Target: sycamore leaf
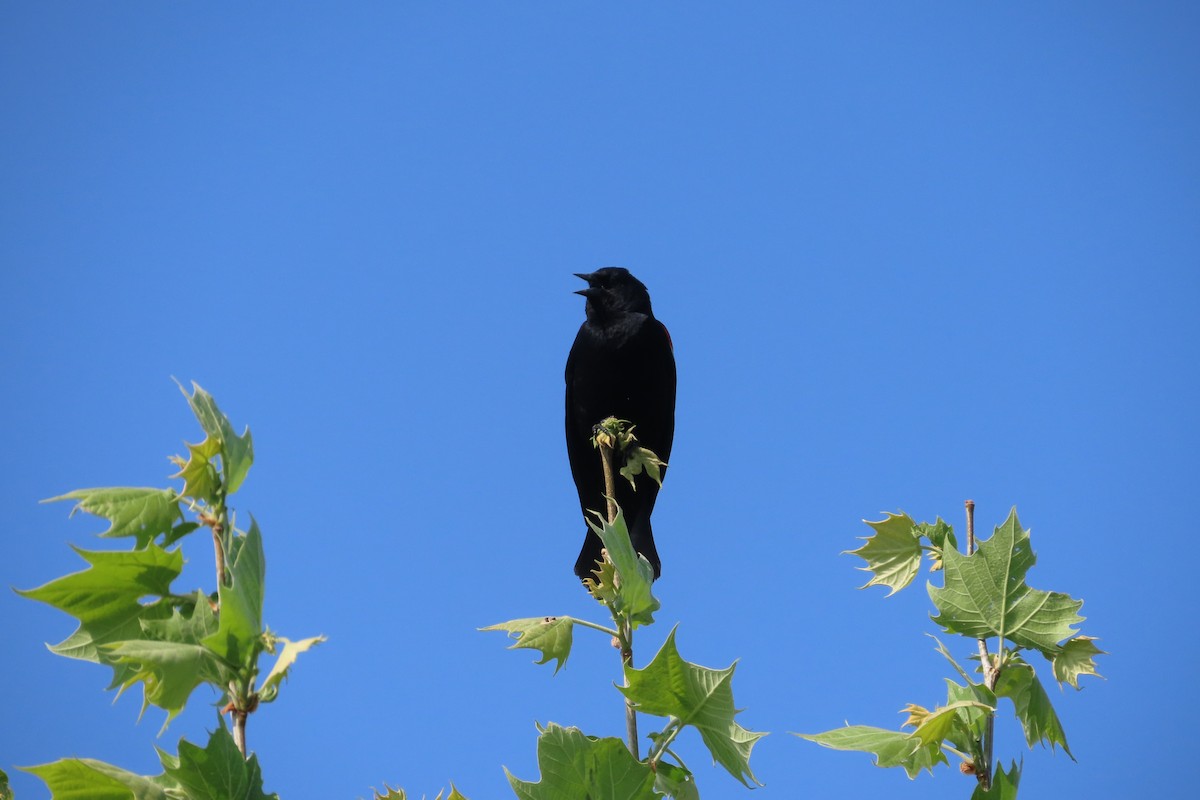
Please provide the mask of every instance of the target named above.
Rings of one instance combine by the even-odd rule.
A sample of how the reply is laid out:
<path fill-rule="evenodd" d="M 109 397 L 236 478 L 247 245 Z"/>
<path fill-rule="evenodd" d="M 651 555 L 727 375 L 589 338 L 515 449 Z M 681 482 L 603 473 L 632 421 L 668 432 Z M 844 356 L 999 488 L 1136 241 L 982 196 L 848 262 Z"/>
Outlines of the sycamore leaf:
<path fill-rule="evenodd" d="M 481 628 L 480 631 L 505 631 L 518 640 L 507 649 L 530 648 L 542 652 L 542 658 L 536 664 L 544 664 L 552 659 L 556 660 L 555 674 L 563 666 L 569 656 L 573 639 L 573 617 L 537 617 L 513 620 Z"/>
<path fill-rule="evenodd" d="M 0 768 L 0 800 L 13 800 L 13 794 L 10 788 L 7 774 Z"/>
<path fill-rule="evenodd" d="M 910 584 L 918 571 L 922 554 L 919 537 L 914 531 L 915 522 L 906 514 L 895 515 L 888 513 L 884 520 L 874 522 L 863 520 L 876 531 L 872 536 L 864 537 L 866 543 L 859 548 L 845 553 L 860 556 L 868 565 L 857 569 L 874 573 L 872 578 L 860 588 L 864 589 L 874 585 L 889 586 L 888 596 Z"/>
<path fill-rule="evenodd" d="M 150 542 L 147 548 L 133 551 L 89 551 L 73 548 L 90 566 L 85 570 L 67 575 L 32 590 L 17 590 L 18 594 L 54 606 L 79 620 L 79 627 L 69 638 L 48 648 L 59 655 L 108 665 L 114 667 L 113 687 L 122 684 L 129 676 L 129 668 L 118 664 L 100 646 L 116 642 L 143 638 L 143 623 L 168 618 L 172 608 L 164 603 L 141 604 L 142 597 L 169 595 L 171 581 L 179 575 L 183 564 L 182 554 L 178 550 L 167 551 Z"/>
<path fill-rule="evenodd" d="M 662 469 L 668 466 L 651 450 L 640 445 L 632 447 L 625 451 L 624 458 L 624 465 L 619 471 L 620 475 L 626 478 L 636 491 L 635 477 L 643 471 L 661 487 L 662 483 Z"/>
<path fill-rule="evenodd" d="M 618 601 L 618 584 L 616 571 L 610 558 L 603 557 L 596 564 L 591 574 L 582 580 L 588 591 L 596 600 L 605 605 L 611 607 Z"/>
<path fill-rule="evenodd" d="M 967 712 L 986 713 L 992 711 L 995 707 L 973 700 L 960 700 L 924 713 L 915 723 L 915 729 L 911 735 L 917 738 L 923 745 L 940 747 L 942 741 L 949 737 L 956 722 L 968 719 Z"/>
<path fill-rule="evenodd" d="M 248 426 L 239 437 L 228 419 L 220 410 L 212 396 L 193 381 L 191 395 L 180 383 L 179 385 L 207 436 L 219 442 L 224 476 L 224 487 L 227 494 L 235 493 L 243 481 L 253 461 L 253 442 Z"/>
<path fill-rule="evenodd" d="M 241 544 L 229 569 L 230 583 L 219 587 L 219 614 L 217 631 L 200 642 L 230 664 L 246 667 L 252 666 L 264 646 L 263 636 L 262 613 L 265 573 L 265 559 L 259 529 L 252 517 L 250 529 L 241 539 Z"/>
<path fill-rule="evenodd" d="M 639 711 L 657 716 L 672 717 L 697 729 L 714 759 L 746 786 L 746 777 L 758 784 L 749 766 L 749 758 L 754 744 L 766 733 L 749 731 L 733 720 L 738 711 L 734 706 L 731 684 L 736 663 L 723 670 L 713 670 L 682 660 L 675 643 L 676 632 L 673 628 L 665 643 L 649 664 L 641 669 L 625 668 L 627 686 L 619 688 Z"/>
<path fill-rule="evenodd" d="M 1094 645 L 1095 637 L 1079 635 L 1065 642 L 1060 650 L 1053 658 L 1053 669 L 1056 680 L 1060 683 L 1069 683 L 1074 689 L 1079 689 L 1078 678 L 1082 675 L 1088 674 L 1100 677 L 1093 659 L 1097 655 L 1108 654 Z"/>
<path fill-rule="evenodd" d="M 563 728 L 551 722 L 539 737 L 536 751 L 542 778 L 537 782 L 522 781 L 504 769 L 515 794 L 523 800 L 656 800 L 659 796 L 654 792 L 655 774 L 647 764 L 634 759 L 621 739 L 611 738 L 598 739 L 586 736 L 577 728 Z"/>
<path fill-rule="evenodd" d="M 628 616 L 635 626 L 653 624 L 653 613 L 660 608 L 660 602 L 652 595 L 653 569 L 649 562 L 633 548 L 622 512 L 618 506 L 616 518 L 610 525 L 601 514 L 595 514 L 600 521 L 599 526 L 588 519 L 588 524 L 602 540 L 605 550 L 615 569 L 614 585 L 616 594 L 610 606 L 614 611 Z"/>
<path fill-rule="evenodd" d="M 1064 731 L 1049 698 L 1032 667 L 1015 652 L 1001 671 L 996 687 L 996 696 L 1010 698 L 1013 702 L 1017 716 L 1021 723 L 1029 747 L 1037 743 L 1049 743 L 1052 749 L 1059 744 L 1070 758 L 1075 760 L 1069 749 Z"/>
<path fill-rule="evenodd" d="M 194 689 L 202 683 L 207 682 L 222 687 L 236 676 L 236 667 L 225 663 L 220 657 L 202 645 L 163 641 L 143 640 L 122 642 L 111 647 L 114 659 L 120 663 L 129 665 L 134 672 L 123 682 L 122 690 L 140 681 L 144 683 L 144 697 L 143 710 L 148 703 L 168 711 L 162 730 L 181 712 Z"/>
<path fill-rule="evenodd" d="M 217 630 L 216 614 L 207 596 L 200 591 L 196 591 L 189 602 L 174 610 L 169 618 L 157 620 L 143 620 L 141 626 L 146 637 L 151 640 L 195 644 Z"/>
<path fill-rule="evenodd" d="M 981 785 L 977 786 L 971 797 L 971 800 L 1016 800 L 1020 774 L 1020 768 L 1014 760 L 1011 764 L 1010 770 L 1006 773 L 1003 768 L 1002 764 L 997 763 L 995 772 L 992 776 L 991 785 L 987 791 Z"/>
<path fill-rule="evenodd" d="M 244 759 L 223 723 L 210 737 L 208 744 L 203 748 L 181 739 L 177 757 L 160 751 L 160 758 L 165 769 L 163 777 L 177 786 L 189 800 L 278 800 L 278 795 L 263 792 L 261 771 L 256 754 Z"/>
<path fill-rule="evenodd" d="M 211 503 L 220 485 L 220 477 L 211 460 L 221 453 L 221 440 L 209 434 L 200 445 L 185 443 L 189 451 L 189 460 L 183 463 L 180 471 L 170 477 L 185 480 L 182 495 Z"/>
<path fill-rule="evenodd" d="M 177 521 L 182 524 L 183 516 L 179 504 L 179 498 L 173 490 L 143 487 L 110 487 L 77 490 L 41 501 L 45 503 L 72 500 L 77 502 L 70 514 L 82 511 L 108 520 L 111 526 L 99 535 L 104 538 L 135 537 L 137 549 L 142 549 L 158 535 L 170 536 Z"/>
<path fill-rule="evenodd" d="M 948 762 L 938 744 L 923 745 L 918 737 L 906 733 L 867 726 L 848 726 L 817 734 L 794 734 L 830 749 L 871 753 L 875 756 L 874 763 L 880 767 L 902 766 L 910 779 L 915 778 L 923 768 L 932 774 L 934 764 Z"/>
<path fill-rule="evenodd" d="M 260 702 L 271 702 L 276 698 L 281 682 L 286 678 L 291 667 L 300 654 L 325 641 L 327 637 L 317 636 L 294 642 L 283 637 L 278 637 L 276 641 L 284 643 L 283 649 L 279 654 L 274 665 L 264 680 L 259 693 Z"/>
<path fill-rule="evenodd" d="M 1058 642 L 1071 637 L 1082 618 L 1077 612 L 1083 603 L 1063 594 L 1032 589 L 1024 581 L 1026 573 L 1036 560 L 1029 541 L 1029 532 L 1021 527 L 1014 508 L 1004 524 L 996 528 L 992 538 L 980 544 L 974 555 L 966 556 L 953 549 L 945 549 L 945 585 L 942 589 L 929 584 L 928 589 L 931 598 L 940 613 L 932 619 L 946 630 L 974 638 L 998 637 L 1047 654 L 1055 654 L 1059 649 Z"/>
<path fill-rule="evenodd" d="M 21 769 L 40 778 L 50 790 L 52 800 L 170 800 L 166 791 L 161 780 L 138 775 L 106 763 L 91 759 L 66 758 L 50 763 Z"/>

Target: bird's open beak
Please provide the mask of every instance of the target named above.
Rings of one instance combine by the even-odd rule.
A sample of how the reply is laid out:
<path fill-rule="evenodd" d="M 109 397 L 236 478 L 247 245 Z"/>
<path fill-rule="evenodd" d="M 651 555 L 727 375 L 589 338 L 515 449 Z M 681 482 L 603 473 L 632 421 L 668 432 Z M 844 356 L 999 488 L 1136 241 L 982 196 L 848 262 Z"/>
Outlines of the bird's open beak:
<path fill-rule="evenodd" d="M 574 273 L 575 276 L 588 282 L 589 286 L 588 288 L 579 290 L 573 293 L 587 297 L 592 288 L 591 283 L 595 273 Z"/>

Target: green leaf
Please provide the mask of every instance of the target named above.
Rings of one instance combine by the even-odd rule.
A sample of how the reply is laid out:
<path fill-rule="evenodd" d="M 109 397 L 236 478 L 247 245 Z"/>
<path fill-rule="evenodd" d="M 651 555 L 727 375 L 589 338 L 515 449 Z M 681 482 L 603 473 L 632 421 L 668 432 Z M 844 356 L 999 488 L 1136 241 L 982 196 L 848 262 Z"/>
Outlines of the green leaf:
<path fill-rule="evenodd" d="M 170 796 L 158 780 L 138 775 L 100 761 L 89 759 L 68 758 L 45 764 L 21 769 L 40 778 L 50 789 L 52 800 L 169 800 Z"/>
<path fill-rule="evenodd" d="M 664 462 L 650 449 L 640 446 L 634 446 L 624 452 L 624 466 L 619 470 L 619 474 L 627 479 L 636 491 L 635 477 L 644 472 L 661 487 L 662 483 L 662 469 L 669 465 Z"/>
<path fill-rule="evenodd" d="M 259 698 L 261 702 L 272 702 L 276 697 L 281 683 L 286 678 L 291 667 L 300 654 L 325 641 L 327 637 L 321 636 L 316 636 L 297 641 L 293 641 L 279 636 L 276 641 L 284 644 L 283 649 L 279 654 L 274 665 L 266 677 L 259 692 Z"/>
<path fill-rule="evenodd" d="M 175 782 L 186 794 L 188 800 L 278 800 L 277 795 L 263 793 L 261 770 L 255 755 L 243 758 L 228 730 L 223 725 L 210 735 L 209 743 L 203 748 L 184 740 L 180 740 L 178 758 L 161 753 L 166 777 Z"/>
<path fill-rule="evenodd" d="M 265 561 L 260 532 L 252 517 L 250 529 L 244 536 L 229 570 L 230 584 L 219 586 L 219 622 L 217 631 L 203 640 L 202 644 L 213 651 L 228 663 L 250 668 L 265 645 L 263 638 L 262 611 L 265 575 Z"/>
<path fill-rule="evenodd" d="M 616 518 L 610 525 L 601 514 L 595 514 L 600 521 L 599 526 L 588 519 L 588 523 L 601 539 L 615 570 L 615 596 L 610 607 L 616 612 L 628 616 L 635 626 L 653 624 L 653 613 L 660 608 L 660 602 L 652 595 L 653 569 L 646 559 L 635 551 L 630 540 L 623 513 L 618 507 Z"/>
<path fill-rule="evenodd" d="M 168 712 L 163 729 L 181 712 L 194 689 L 204 681 L 222 688 L 236 676 L 236 666 L 227 664 L 216 654 L 202 645 L 162 641 L 144 640 L 121 642 L 111 648 L 114 658 L 120 663 L 130 665 L 133 673 L 123 682 L 122 690 L 140 681 L 144 683 L 144 705 L 152 704 Z"/>
<path fill-rule="evenodd" d="M 130 551 L 89 551 L 73 548 L 90 565 L 88 569 L 59 578 L 35 589 L 16 591 L 22 596 L 54 606 L 79 620 L 79 627 L 71 636 L 57 645 L 50 646 L 51 651 L 64 656 L 114 666 L 113 687 L 122 684 L 130 674 L 127 666 L 117 665 L 109 653 L 99 648 L 105 644 L 143 638 L 143 624 L 169 617 L 173 611 L 169 605 L 161 603 L 145 605 L 139 599 L 148 596 L 164 596 L 170 594 L 170 583 L 182 571 L 183 559 L 179 550 L 165 551 L 151 541 L 146 549 Z"/>
<path fill-rule="evenodd" d="M 0 770 L 0 800 L 13 800 L 13 794 L 10 788 L 7 774 L 2 770 Z"/>
<path fill-rule="evenodd" d="M 665 643 L 649 664 L 641 669 L 625 668 L 627 687 L 618 687 L 636 706 L 638 711 L 659 716 L 676 718 L 682 723 L 697 728 L 712 757 L 747 787 L 746 777 L 758 784 L 749 766 L 749 758 L 755 742 L 767 734 L 747 730 L 734 721 L 734 717 L 739 711 L 734 706 L 731 684 L 736 663 L 723 670 L 712 670 L 681 659 L 675 643 L 676 629 L 672 629 Z"/>
<path fill-rule="evenodd" d="M 573 638 L 573 617 L 537 617 L 513 620 L 481 628 L 480 631 L 505 631 L 518 640 L 507 649 L 530 648 L 542 652 L 542 657 L 536 664 L 544 664 L 552 659 L 556 660 L 555 674 L 565 663 L 570 654 Z"/>
<path fill-rule="evenodd" d="M 982 742 L 988 714 L 980 708 L 995 709 L 998 703 L 996 695 L 983 684 L 974 683 L 967 679 L 967 685 L 963 686 L 950 679 L 946 679 L 947 687 L 947 704 L 969 701 L 973 701 L 978 705 L 973 708 L 965 708 L 958 713 L 955 724 L 945 737 L 959 751 L 970 754 L 978 764 L 983 761 Z"/>
<path fill-rule="evenodd" d="M 70 514 L 82 511 L 109 520 L 111 526 L 99 535 L 104 538 L 135 537 L 137 549 L 142 549 L 158 535 L 170 536 L 174 525 L 183 520 L 178 497 L 173 490 L 142 487 L 110 487 L 77 490 L 41 501 L 45 503 L 72 500 L 77 502 Z"/>
<path fill-rule="evenodd" d="M 887 513 L 885 519 L 875 522 L 863 521 L 876 531 L 872 536 L 864 537 L 866 543 L 859 548 L 845 553 L 858 556 L 867 562 L 867 566 L 858 569 L 874 573 L 872 578 L 860 588 L 864 589 L 874 585 L 882 585 L 890 588 L 888 596 L 909 585 L 918 572 L 922 553 L 919 536 L 914 531 L 915 522 L 906 514 L 895 515 Z"/>
<path fill-rule="evenodd" d="M 1001 671 L 996 687 L 996 696 L 1010 698 L 1013 702 L 1017 716 L 1021 723 L 1029 747 L 1037 743 L 1049 743 L 1052 749 L 1059 744 L 1070 758 L 1075 760 L 1069 749 L 1064 731 L 1049 698 L 1032 667 L 1017 654 L 1012 654 L 1007 664 Z"/>
<path fill-rule="evenodd" d="M 932 562 L 930 571 L 939 571 L 943 566 L 942 551 L 948 544 L 950 548 L 957 549 L 957 541 L 951 526 L 938 517 L 934 524 L 923 522 L 915 525 L 915 532 L 929 540 L 933 549 L 929 556 Z"/>
<path fill-rule="evenodd" d="M 1087 674 L 1103 677 L 1097 672 L 1093 657 L 1097 655 L 1108 654 L 1094 645 L 1095 637 L 1079 635 L 1064 643 L 1061 649 L 1052 659 L 1055 678 L 1060 684 L 1067 683 L 1079 690 L 1078 677 Z"/>
<path fill-rule="evenodd" d="M 1020 777 L 1020 768 L 1014 760 L 1009 771 L 1005 772 L 1002 765 L 998 764 L 989 789 L 985 791 L 981 785 L 977 786 L 970 800 L 1016 800 L 1018 785 Z"/>
<path fill-rule="evenodd" d="M 699 800 L 700 796 L 692 773 L 683 767 L 661 761 L 655 767 L 655 790 L 677 800 Z"/>
<path fill-rule="evenodd" d="M 253 461 L 253 443 L 249 428 L 245 428 L 241 436 L 237 435 L 227 417 L 221 412 L 212 396 L 193 381 L 193 391 L 190 396 L 181 383 L 180 388 L 205 432 L 208 436 L 220 442 L 226 494 L 235 494 L 243 481 Z"/>
<path fill-rule="evenodd" d="M 1026 573 L 1036 560 L 1030 545 L 1028 531 L 1021 528 L 1014 508 L 1004 524 L 996 528 L 993 536 L 981 544 L 973 555 L 965 556 L 952 549 L 945 550 L 945 586 L 941 589 L 929 584 L 929 594 L 940 613 L 932 619 L 946 630 L 974 638 L 996 637 L 1052 655 L 1059 650 L 1058 642 L 1071 637 L 1076 632 L 1073 627 L 1084 620 L 1077 612 L 1083 603 L 1063 594 L 1032 589 L 1024 581 Z"/>
<path fill-rule="evenodd" d="M 142 621 L 142 627 L 146 638 L 153 640 L 194 644 L 216 631 L 218 625 L 215 612 L 207 596 L 199 591 L 190 596 L 190 601 L 175 609 L 168 619 Z"/>
<path fill-rule="evenodd" d="M 932 774 L 934 764 L 948 762 L 938 744 L 924 745 L 918 737 L 906 733 L 867 726 L 846 726 L 818 734 L 795 734 L 800 737 L 835 750 L 866 752 L 874 755 L 876 767 L 903 767 L 910 779 L 915 778 L 923 768 Z"/>
<path fill-rule="evenodd" d="M 563 728 L 552 723 L 539 736 L 537 749 L 541 778 L 537 783 L 520 780 L 504 769 L 515 794 L 524 800 L 656 800 L 654 789 L 655 775 L 648 765 L 633 758 L 623 741 L 615 738 L 599 739 L 585 736 L 578 728 Z"/>
<path fill-rule="evenodd" d="M 212 462 L 213 458 L 221 453 L 221 440 L 209 434 L 200 445 L 185 443 L 189 451 L 189 460 L 183 464 L 180 471 L 170 477 L 183 479 L 185 483 L 182 495 L 207 502 L 214 502 L 215 495 L 220 486 L 219 474 Z M 183 459 L 178 459 L 175 463 L 180 463 Z"/>
<path fill-rule="evenodd" d="M 911 735 L 919 739 L 922 745 L 941 747 L 941 743 L 950 736 L 955 723 L 960 721 L 969 725 L 970 718 L 966 712 L 986 713 L 993 711 L 995 707 L 973 700 L 959 700 L 937 708 L 931 712 L 925 712 L 915 724 L 915 729 Z"/>

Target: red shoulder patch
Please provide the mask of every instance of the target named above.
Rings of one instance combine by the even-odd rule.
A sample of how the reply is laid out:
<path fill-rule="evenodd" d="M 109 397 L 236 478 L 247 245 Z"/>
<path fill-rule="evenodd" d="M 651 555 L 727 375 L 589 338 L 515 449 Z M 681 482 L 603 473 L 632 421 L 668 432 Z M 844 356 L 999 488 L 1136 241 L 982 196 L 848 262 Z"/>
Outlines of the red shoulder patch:
<path fill-rule="evenodd" d="M 673 354 L 673 342 L 669 331 L 664 324 L 660 321 L 656 320 L 662 329 L 667 338 L 668 344 Z"/>

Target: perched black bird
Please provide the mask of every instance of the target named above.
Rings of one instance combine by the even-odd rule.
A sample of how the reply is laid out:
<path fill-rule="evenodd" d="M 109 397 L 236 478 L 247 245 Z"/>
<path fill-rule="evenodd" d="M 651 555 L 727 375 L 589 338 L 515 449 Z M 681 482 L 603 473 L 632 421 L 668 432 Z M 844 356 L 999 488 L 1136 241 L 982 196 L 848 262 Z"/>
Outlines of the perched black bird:
<path fill-rule="evenodd" d="M 586 296 L 586 320 L 580 328 L 566 362 L 566 445 L 582 511 L 606 512 L 605 488 L 600 453 L 591 443 L 594 426 L 610 416 L 631 421 L 639 444 L 653 451 L 664 462 L 669 462 L 673 438 L 676 389 L 676 370 L 671 340 L 665 326 L 654 317 L 647 288 L 624 268 L 606 267 L 589 274 L 578 274 L 589 286 L 575 293 Z M 661 574 L 661 563 L 655 547 L 650 518 L 660 486 L 644 472 L 636 477 L 636 492 L 625 477 L 616 478 L 616 500 L 624 514 L 633 545 L 653 566 L 655 579 Z M 602 542 L 589 528 L 574 571 L 581 579 L 590 575 L 601 556 Z"/>

